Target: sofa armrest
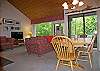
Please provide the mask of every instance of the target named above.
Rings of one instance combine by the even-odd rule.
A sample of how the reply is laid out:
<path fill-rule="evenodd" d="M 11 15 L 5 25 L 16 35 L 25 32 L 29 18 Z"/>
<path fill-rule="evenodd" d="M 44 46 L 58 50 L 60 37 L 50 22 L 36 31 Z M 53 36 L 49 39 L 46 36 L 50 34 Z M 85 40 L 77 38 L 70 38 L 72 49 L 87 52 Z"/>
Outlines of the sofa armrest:
<path fill-rule="evenodd" d="M 13 38 L 6 38 L 6 42 L 9 43 L 13 43 L 14 45 L 15 39 Z"/>

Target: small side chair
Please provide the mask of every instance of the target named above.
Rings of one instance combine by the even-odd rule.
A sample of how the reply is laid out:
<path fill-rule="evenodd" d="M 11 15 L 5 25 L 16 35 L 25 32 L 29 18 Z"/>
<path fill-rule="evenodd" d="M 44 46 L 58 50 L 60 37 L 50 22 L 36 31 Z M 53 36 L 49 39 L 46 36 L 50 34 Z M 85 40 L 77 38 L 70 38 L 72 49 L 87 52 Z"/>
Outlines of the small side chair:
<path fill-rule="evenodd" d="M 84 57 L 88 57 L 89 60 L 88 60 L 90 64 L 90 65 L 92 69 L 92 62 L 93 50 L 94 42 L 97 34 L 94 34 L 91 41 L 90 42 L 87 46 L 79 47 L 78 50 L 81 55 L 79 56 L 81 56 L 79 60 L 86 61 L 88 61 L 82 58 L 84 55 Z"/>

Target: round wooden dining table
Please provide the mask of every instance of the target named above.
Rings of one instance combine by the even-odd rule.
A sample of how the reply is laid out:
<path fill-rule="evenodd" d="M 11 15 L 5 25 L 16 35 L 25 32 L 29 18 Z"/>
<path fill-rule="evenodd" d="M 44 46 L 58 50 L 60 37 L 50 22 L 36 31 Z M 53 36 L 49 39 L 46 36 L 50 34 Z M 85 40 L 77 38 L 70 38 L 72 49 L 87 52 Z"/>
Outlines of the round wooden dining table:
<path fill-rule="evenodd" d="M 85 41 L 79 40 L 72 40 L 74 47 L 81 47 L 87 44 Z"/>

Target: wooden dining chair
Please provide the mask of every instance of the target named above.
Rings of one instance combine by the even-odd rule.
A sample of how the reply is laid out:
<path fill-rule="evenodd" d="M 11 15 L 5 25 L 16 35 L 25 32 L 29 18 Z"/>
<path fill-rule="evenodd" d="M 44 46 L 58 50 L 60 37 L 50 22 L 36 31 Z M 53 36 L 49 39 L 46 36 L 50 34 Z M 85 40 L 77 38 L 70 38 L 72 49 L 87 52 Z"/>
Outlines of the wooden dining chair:
<path fill-rule="evenodd" d="M 94 34 L 91 41 L 87 46 L 79 47 L 78 50 L 81 55 L 79 56 L 81 56 L 79 60 L 86 61 L 88 61 L 82 58 L 84 55 L 84 57 L 88 57 L 88 60 L 90 64 L 90 65 L 92 69 L 92 61 L 93 49 L 94 43 L 96 36 L 96 34 Z"/>
<path fill-rule="evenodd" d="M 65 36 L 55 36 L 52 40 L 51 42 L 55 51 L 57 59 L 58 59 L 56 67 L 56 71 L 58 68 L 59 64 L 67 65 L 67 66 L 71 67 L 71 70 L 73 71 L 73 67 L 75 67 L 75 64 L 77 68 L 78 66 L 77 59 L 79 55 L 79 54 L 75 52 L 75 50 L 73 46 L 73 44 L 70 38 L 69 38 Z"/>

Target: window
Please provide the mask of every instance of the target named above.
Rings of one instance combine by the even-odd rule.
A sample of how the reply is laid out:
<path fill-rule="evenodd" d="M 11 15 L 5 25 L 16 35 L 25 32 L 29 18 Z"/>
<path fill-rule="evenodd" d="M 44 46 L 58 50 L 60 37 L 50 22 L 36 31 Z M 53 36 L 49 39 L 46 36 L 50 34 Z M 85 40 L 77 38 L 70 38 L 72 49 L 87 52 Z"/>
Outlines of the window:
<path fill-rule="evenodd" d="M 42 36 L 53 35 L 53 31 L 54 33 L 53 28 L 53 24 L 50 22 L 44 22 L 46 23 L 41 23 L 36 25 L 36 36 Z"/>
<path fill-rule="evenodd" d="M 97 17 L 95 13 L 96 12 L 92 12 L 92 13 L 81 14 L 73 15 L 74 16 L 69 16 L 70 19 L 69 22 L 70 20 L 69 25 L 70 25 L 69 30 L 70 31 L 69 35 L 72 36 L 79 35 L 77 36 L 83 35 L 92 36 L 93 32 L 96 31 L 97 27 L 96 28 L 97 22 Z"/>
<path fill-rule="evenodd" d="M 89 34 L 91 36 L 92 35 L 95 30 L 96 32 L 97 26 L 96 28 L 97 22 L 97 16 L 95 15 L 91 15 L 93 16 L 85 16 L 85 35 L 86 33 L 89 37 Z"/>

